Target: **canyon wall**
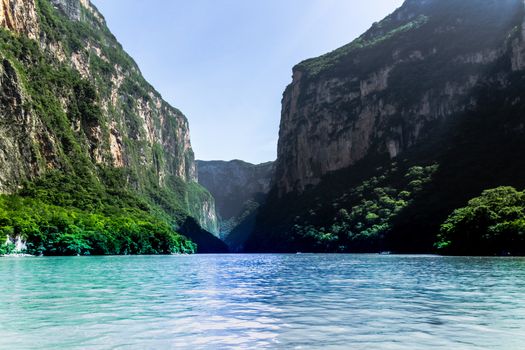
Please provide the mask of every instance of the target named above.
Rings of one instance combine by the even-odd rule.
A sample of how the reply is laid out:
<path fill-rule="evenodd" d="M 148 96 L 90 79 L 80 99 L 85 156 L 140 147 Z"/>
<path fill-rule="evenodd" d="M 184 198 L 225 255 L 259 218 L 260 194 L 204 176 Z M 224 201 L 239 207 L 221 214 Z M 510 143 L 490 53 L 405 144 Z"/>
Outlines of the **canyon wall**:
<path fill-rule="evenodd" d="M 506 185 L 524 188 L 525 163 L 518 155 L 525 149 L 523 111 L 525 104 L 523 97 L 525 58 L 525 3 L 521 0 L 406 0 L 402 6 L 349 44 L 317 58 L 306 60 L 293 68 L 292 82 L 284 91 L 274 183 L 265 205 L 260 209 L 256 225 L 246 247 L 247 251 L 271 251 L 288 252 L 301 251 L 376 252 L 382 250 L 416 253 L 433 252 L 439 227 L 450 213 L 486 189 Z"/>
<path fill-rule="evenodd" d="M 400 8 L 351 43 L 326 55 L 300 63 L 293 69 L 293 81 L 284 93 L 278 152 L 276 183 L 280 194 L 304 190 L 306 186 L 318 184 L 323 176 L 331 172 L 349 167 L 373 154 L 386 154 L 392 159 L 427 139 L 437 124 L 446 121 L 454 115 L 475 107 L 478 101 L 474 93 L 477 86 L 487 79 L 493 66 L 507 53 L 508 45 L 516 45 L 513 67 L 523 67 L 523 58 L 519 39 L 509 44 L 509 38 L 514 37 L 522 22 L 523 4 L 520 0 L 491 1 L 477 0 L 462 2 L 452 0 L 438 1 L 408 0 Z"/>
<path fill-rule="evenodd" d="M 34 181 L 51 172 L 56 171 L 82 177 L 84 172 L 102 181 L 101 170 L 110 169 L 124 179 L 127 186 L 173 215 L 184 216 L 183 211 L 192 216 L 206 228 L 213 231 L 217 228 L 213 198 L 209 193 L 198 186 L 193 152 L 191 147 L 188 120 L 179 110 L 168 104 L 156 90 L 146 82 L 135 62 L 127 54 L 109 30 L 102 15 L 89 0 L 0 0 L 0 26 L 2 26 L 0 52 L 0 193 L 13 193 L 22 188 L 24 183 Z"/>
<path fill-rule="evenodd" d="M 240 160 L 226 161 L 198 161 L 197 164 L 199 183 L 204 187 L 209 190 L 215 199 L 219 223 L 220 237 L 228 243 L 233 251 L 238 251 L 244 240 L 248 236 L 253 225 L 247 225 L 248 221 L 253 221 L 260 205 L 264 202 L 271 187 L 271 182 L 274 172 L 274 162 L 268 162 L 255 165 Z M 235 237 L 231 236 L 232 231 Z"/>

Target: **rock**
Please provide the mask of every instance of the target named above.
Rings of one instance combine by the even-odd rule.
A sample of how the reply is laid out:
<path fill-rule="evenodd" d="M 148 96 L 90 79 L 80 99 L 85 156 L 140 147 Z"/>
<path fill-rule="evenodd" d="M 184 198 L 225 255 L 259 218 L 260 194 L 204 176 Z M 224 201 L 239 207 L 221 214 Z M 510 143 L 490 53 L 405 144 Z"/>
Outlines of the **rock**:
<path fill-rule="evenodd" d="M 212 196 L 197 184 L 196 168 L 190 137 L 188 121 L 181 111 L 168 104 L 156 90 L 146 82 L 132 58 L 128 56 L 106 26 L 105 20 L 89 0 L 42 0 L 40 11 L 36 11 L 35 0 L 0 0 L 0 26 L 15 34 L 10 39 L 7 33 L 2 40 L 17 41 L 24 48 L 25 56 L 17 56 L 20 52 L 11 52 L 9 59 L 0 54 L 0 194 L 15 193 L 25 181 L 32 181 L 48 171 L 70 169 L 72 164 L 80 159 L 93 175 L 99 168 L 117 168 L 125 175 L 128 186 L 156 203 L 160 191 L 168 197 L 173 210 L 184 210 L 210 231 L 218 231 Z M 58 70 L 71 81 L 58 83 L 45 80 L 52 69 Z M 53 26 L 41 24 L 50 10 L 60 20 Z M 83 22 L 84 30 L 77 32 L 70 28 L 81 28 L 75 25 L 68 26 L 66 30 L 55 26 L 66 25 L 68 21 Z M 43 90 L 38 84 L 49 84 L 45 89 L 51 92 L 42 103 Z M 36 67 L 42 71 L 34 76 L 30 74 Z M 77 73 L 65 73 L 67 66 Z"/>
<path fill-rule="evenodd" d="M 0 3 L 0 27 L 3 27 L 18 33 L 24 34 L 33 39 L 37 39 L 39 34 L 39 23 L 37 18 L 34 0 L 2 0 Z"/>
<path fill-rule="evenodd" d="M 244 220 L 249 217 L 254 215 L 258 207 L 264 200 L 270 189 L 271 181 L 274 171 L 274 162 L 269 162 L 256 165 L 238 160 L 228 161 L 199 161 L 198 159 L 197 163 L 199 183 L 204 187 L 208 189 L 215 199 L 220 225 L 220 237 L 224 239 L 228 242 L 228 237 L 231 232 L 236 230 L 238 226 L 242 225 Z M 242 238 L 240 243 L 236 241 L 235 245 L 242 244 Z"/>
<path fill-rule="evenodd" d="M 53 5 L 61 10 L 69 19 L 77 21 L 81 20 L 81 7 L 82 5 L 80 0 L 49 0 Z M 86 4 L 84 2 L 84 7 Z"/>
<path fill-rule="evenodd" d="M 522 28 L 522 19 L 511 25 L 504 22 L 522 11 L 523 4 L 520 0 L 504 1 L 497 3 L 478 1 L 471 6 L 499 12 L 490 15 L 492 28 L 484 28 L 483 35 L 493 35 L 490 39 L 478 41 L 482 17 L 460 20 L 469 13 L 461 7 L 455 15 L 443 20 L 440 16 L 447 11 L 450 1 L 414 0 L 405 2 L 403 6 L 349 45 L 316 59 L 307 60 L 293 69 L 293 81 L 284 93 L 276 170 L 276 186 L 281 195 L 294 191 L 302 191 L 308 186 L 318 184 L 322 177 L 331 172 L 349 167 L 372 154 L 389 154 L 393 158 L 422 142 L 429 136 L 427 130 L 437 122 L 442 122 L 476 104 L 475 87 L 485 78 L 481 76 L 506 54 L 506 38 L 517 28 Z M 516 38 L 513 44 L 512 66 L 515 70 L 524 68 L 523 38 Z M 454 46 L 453 51 L 448 46 L 452 42 L 464 44 Z M 506 26 L 505 30 L 498 30 L 500 24 Z M 420 40 L 418 35 L 423 35 L 427 40 Z"/>
<path fill-rule="evenodd" d="M 439 227 L 451 212 L 486 189 L 504 185 L 525 188 L 525 163 L 518 155 L 525 151 L 522 95 L 525 81 L 525 2 L 521 0 L 488 1 L 484 0 L 407 0 L 401 7 L 351 43 L 322 56 L 302 62 L 293 68 L 292 82 L 284 91 L 274 184 L 265 204 L 260 208 L 256 224 L 246 246 L 248 252 L 341 251 L 363 251 L 372 247 L 410 253 L 432 252 Z M 369 216 L 358 210 L 361 205 L 374 209 L 389 201 L 388 192 L 403 184 L 403 172 L 414 166 L 434 166 L 439 167 L 423 187 L 417 180 L 399 201 L 406 208 L 396 213 L 394 206 Z M 365 219 L 372 223 L 379 218 L 382 225 L 367 226 Z M 422 192 L 411 198 L 414 191 Z"/>

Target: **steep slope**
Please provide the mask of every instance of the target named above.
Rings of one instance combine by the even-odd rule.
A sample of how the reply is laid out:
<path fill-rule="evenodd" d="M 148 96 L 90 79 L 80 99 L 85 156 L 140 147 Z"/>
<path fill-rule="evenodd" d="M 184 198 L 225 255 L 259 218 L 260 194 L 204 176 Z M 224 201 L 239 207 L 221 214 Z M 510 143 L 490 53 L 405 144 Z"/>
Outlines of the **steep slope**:
<path fill-rule="evenodd" d="M 523 89 L 524 49 L 524 3 L 520 0 L 406 0 L 403 6 L 348 45 L 318 58 L 305 61 L 293 68 L 293 81 L 284 94 L 274 189 L 260 215 L 257 227 L 249 245 L 249 250 L 282 250 L 375 251 L 383 249 L 420 252 L 431 251 L 439 225 L 451 211 L 488 188 L 503 185 L 525 186 L 523 161 L 515 156 L 523 149 L 523 109 L 525 105 L 520 93 Z"/>
<path fill-rule="evenodd" d="M 269 162 L 256 165 L 238 160 L 228 161 L 198 161 L 197 164 L 199 183 L 204 187 L 208 189 L 215 199 L 220 225 L 220 234 L 233 251 L 239 251 L 252 229 L 259 206 L 263 203 L 270 188 L 274 170 L 274 162 Z"/>
<path fill-rule="evenodd" d="M 56 205 L 74 207 L 84 210 L 103 210 L 108 206 L 124 209 L 140 208 L 177 226 L 192 216 L 204 228 L 213 230 L 217 226 L 213 197 L 197 183 L 195 163 L 190 141 L 188 122 L 182 113 L 168 104 L 144 79 L 134 61 L 128 56 L 108 29 L 102 16 L 88 0 L 2 0 L 0 4 L 0 78 L 0 193 L 10 194 L 17 193 Z"/>

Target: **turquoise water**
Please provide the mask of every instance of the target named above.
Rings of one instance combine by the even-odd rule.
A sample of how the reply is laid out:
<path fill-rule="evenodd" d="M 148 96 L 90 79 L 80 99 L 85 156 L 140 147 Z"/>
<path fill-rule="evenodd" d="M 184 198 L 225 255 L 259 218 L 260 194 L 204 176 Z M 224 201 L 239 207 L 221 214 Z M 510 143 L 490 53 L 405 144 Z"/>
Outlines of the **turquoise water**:
<path fill-rule="evenodd" d="M 266 348 L 291 349 L 525 349 L 525 258 L 449 258 L 425 256 L 323 255 L 233 255 L 43 258 L 0 258 L 0 349 L 262 349 Z"/>

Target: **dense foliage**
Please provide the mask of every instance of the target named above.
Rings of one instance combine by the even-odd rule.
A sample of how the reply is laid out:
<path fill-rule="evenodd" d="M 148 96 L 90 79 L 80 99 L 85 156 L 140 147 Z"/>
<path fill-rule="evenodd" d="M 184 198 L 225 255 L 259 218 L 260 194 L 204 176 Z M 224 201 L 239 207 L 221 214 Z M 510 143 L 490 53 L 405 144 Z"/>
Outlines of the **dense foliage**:
<path fill-rule="evenodd" d="M 47 255 L 156 254 L 189 253 L 196 252 L 199 245 L 199 252 L 213 252 L 226 251 L 220 242 L 191 219 L 183 217 L 178 210 L 171 209 L 176 203 L 171 205 L 160 200 L 152 202 L 151 198 L 131 190 L 125 181 L 129 172 L 125 169 L 101 168 L 97 172 L 98 180 L 91 177 L 83 178 L 58 171 L 51 171 L 24 185 L 17 195 L 0 197 L 0 218 L 0 237 L 10 237 L 11 242 L 18 236 L 28 243 L 26 253 Z M 12 243 L 1 247 L 0 253 L 13 252 Z M 172 201 L 177 197 L 166 197 Z M 191 240 L 184 236 L 191 236 Z"/>
<path fill-rule="evenodd" d="M 38 200 L 16 196 L 1 196 L 0 201 L 0 235 L 4 237 L 11 237 L 11 243 L 3 246 L 4 253 L 13 252 L 12 241 L 14 237 L 23 237 L 27 242 L 27 249 L 24 253 L 39 255 L 145 254 L 193 253 L 196 249 L 195 245 L 190 241 L 177 233 L 166 223 L 144 213 L 130 211 L 118 213 L 110 216 L 105 214 L 84 212 L 78 209 L 48 205 Z"/>
<path fill-rule="evenodd" d="M 126 186 L 126 169 L 100 168 L 98 172 L 98 179 L 91 177 L 84 178 L 59 171 L 50 171 L 34 181 L 26 183 L 17 195 L 0 197 L 0 216 L 5 219 L 0 220 L 0 236 L 21 237 L 29 244 L 27 253 L 48 255 L 95 254 L 163 254 L 196 252 L 197 246 L 187 238 L 178 234 L 174 227 L 178 218 L 171 215 L 158 204 L 152 204 L 149 198 L 136 193 Z"/>
<path fill-rule="evenodd" d="M 438 165 L 424 166 L 413 166 L 405 173 L 401 182 L 396 186 L 388 182 L 393 173 L 400 172 L 395 162 L 391 168 L 385 171 L 379 176 L 374 176 L 344 194 L 331 205 L 337 211 L 330 225 L 322 227 L 308 224 L 311 220 L 315 223 L 316 210 L 311 210 L 308 217 L 298 218 L 293 228 L 294 239 L 304 242 L 310 241 L 313 249 L 317 251 L 376 251 L 380 249 L 380 243 L 390 228 L 392 220 L 408 205 L 414 195 L 421 191 L 424 185 L 431 181 L 431 176 L 437 169 Z"/>
<path fill-rule="evenodd" d="M 331 53 L 299 64 L 295 71 L 301 73 L 285 94 L 298 101 L 291 105 L 299 113 L 286 128 L 304 130 L 300 124 L 307 120 L 311 126 L 336 123 L 338 130 L 363 130 L 358 126 L 366 110 L 375 115 L 374 124 L 368 126 L 371 136 L 366 157 L 349 167 L 323 176 L 318 184 L 301 192 L 280 196 L 274 190 L 262 208 L 248 246 L 249 251 L 277 250 L 282 251 L 391 251 L 401 253 L 433 253 L 441 225 L 453 210 L 462 206 L 485 189 L 504 185 L 525 188 L 525 161 L 517 156 L 525 151 L 523 120 L 525 109 L 523 94 L 525 74 L 523 69 L 516 69 L 519 49 L 523 44 L 523 3 L 517 0 L 491 1 L 478 0 L 466 1 L 443 0 L 439 1 L 406 1 L 402 8 L 375 25 L 356 41 Z M 440 164 L 429 182 L 424 182 L 418 191 L 411 190 L 401 174 L 407 174 L 407 167 Z M 395 159 L 405 170 L 383 173 L 373 170 L 378 167 L 386 168 L 392 161 L 384 145 L 391 139 L 398 140 L 402 151 Z M 385 84 L 364 96 L 363 86 L 379 77 L 385 77 Z M 354 192 L 366 182 L 379 180 L 383 174 L 386 178 L 366 190 L 362 199 Z M 320 157 L 331 151 L 336 142 L 327 143 L 327 148 L 312 152 L 312 157 Z M 302 133 L 281 141 L 283 145 L 297 143 L 304 138 Z M 315 140 L 332 137 L 320 133 L 325 129 L 310 127 Z M 316 173 L 321 160 L 299 168 Z M 463 250 L 467 253 L 479 251 L 477 247 L 471 245 L 472 251 Z M 408 198 L 400 195 L 404 190 L 411 194 Z M 320 96 L 331 96 L 328 104 Z M 292 160 L 294 155 L 279 154 Z M 510 252 L 514 250 L 499 247 L 501 251 Z M 343 200 L 340 194 L 350 194 Z"/>
<path fill-rule="evenodd" d="M 499 187 L 494 189 L 484 191 L 481 196 L 470 200 L 467 206 L 454 211 L 441 227 L 438 243 L 436 245 L 440 252 L 447 254 L 462 255 L 497 255 L 506 254 L 521 255 L 525 254 L 525 193 L 518 191 L 512 187 Z"/>
<path fill-rule="evenodd" d="M 285 251 L 334 252 L 377 252 L 382 250 L 386 234 L 390 231 L 393 222 L 403 210 L 408 207 L 430 181 L 433 175 L 438 169 L 438 165 L 411 166 L 402 161 L 392 163 L 385 167 L 374 168 L 369 172 L 353 173 L 355 186 L 345 187 L 341 179 L 348 179 L 349 175 L 345 172 L 338 174 L 333 174 L 331 178 L 324 181 L 321 185 L 307 191 L 298 197 L 284 198 L 280 205 L 288 209 L 279 213 L 279 206 L 270 215 L 281 215 L 277 220 L 284 224 L 273 231 L 266 230 L 258 238 L 257 245 L 272 250 L 281 248 Z M 270 207 L 263 207 L 262 215 L 269 216 Z M 256 250 L 253 241 L 248 243 L 248 250 Z M 286 222 L 285 217 L 294 215 L 293 222 Z M 287 232 L 286 238 L 280 233 Z"/>

